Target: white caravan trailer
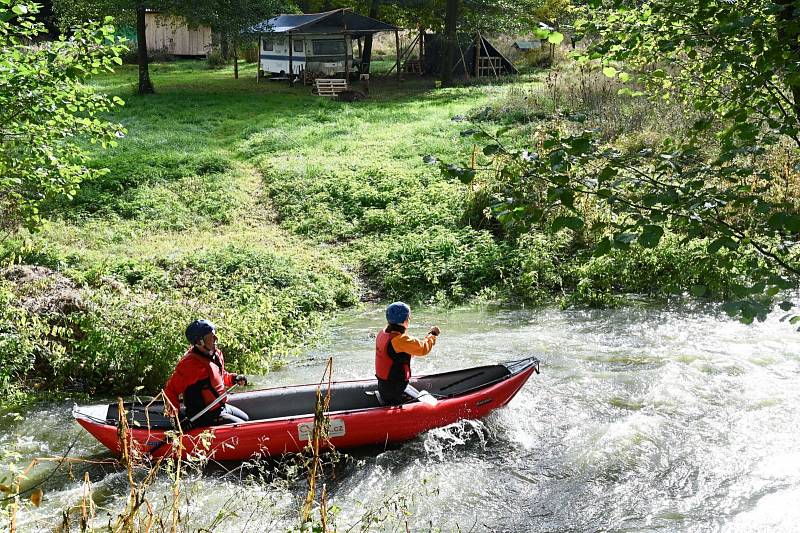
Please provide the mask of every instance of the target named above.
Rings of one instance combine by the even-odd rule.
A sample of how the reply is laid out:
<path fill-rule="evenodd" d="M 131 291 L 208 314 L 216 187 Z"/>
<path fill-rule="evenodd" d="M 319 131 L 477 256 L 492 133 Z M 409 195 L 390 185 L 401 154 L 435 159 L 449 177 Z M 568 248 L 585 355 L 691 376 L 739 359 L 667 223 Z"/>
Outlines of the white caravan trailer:
<path fill-rule="evenodd" d="M 352 43 L 351 35 L 289 34 L 262 35 L 259 40 L 259 68 L 264 73 L 286 75 L 290 72 L 297 76 L 303 71 L 323 74 L 329 76 L 354 72 Z M 289 49 L 289 42 L 290 38 L 292 43 L 291 55 Z"/>
<path fill-rule="evenodd" d="M 397 27 L 353 12 L 348 9 L 338 9 L 330 12 L 310 14 L 282 14 L 254 26 L 248 32 L 259 35 L 259 76 L 263 73 L 298 76 L 303 72 L 333 76 L 343 75 L 360 70 L 361 59 L 354 61 L 353 52 L 354 41 L 360 41 L 363 37 L 383 31 L 400 31 Z"/>

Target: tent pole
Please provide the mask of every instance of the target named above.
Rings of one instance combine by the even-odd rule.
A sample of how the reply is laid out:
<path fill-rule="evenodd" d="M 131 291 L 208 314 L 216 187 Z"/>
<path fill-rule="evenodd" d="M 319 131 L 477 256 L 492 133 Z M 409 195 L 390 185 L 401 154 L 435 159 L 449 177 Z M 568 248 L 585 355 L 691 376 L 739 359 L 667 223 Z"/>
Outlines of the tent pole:
<path fill-rule="evenodd" d="M 413 47 L 416 43 L 417 38 L 415 38 L 413 42 L 409 45 L 409 47 L 404 50 L 400 58 L 401 62 L 407 57 L 410 57 L 411 52 Z M 388 71 L 388 75 L 392 73 L 397 64 L 396 64 L 392 66 L 392 68 Z"/>
<path fill-rule="evenodd" d="M 491 59 L 489 59 L 490 65 L 496 79 L 499 79 L 499 74 L 496 69 L 495 70 L 494 64 Z M 487 57 L 491 57 L 488 51 L 488 48 L 484 45 L 482 36 L 481 38 L 481 45 L 484 49 L 486 51 Z"/>
<path fill-rule="evenodd" d="M 289 51 L 289 81 L 290 87 L 294 87 L 293 64 L 293 46 L 292 37 L 291 33 L 287 33 L 287 39 Z"/>
<path fill-rule="evenodd" d="M 461 56 L 461 59 L 456 64 L 453 68 L 453 72 L 455 70 L 459 64 L 463 63 L 465 72 L 467 79 L 470 79 L 469 68 L 466 62 L 463 49 L 461 47 L 459 41 L 458 46 L 459 52 Z"/>

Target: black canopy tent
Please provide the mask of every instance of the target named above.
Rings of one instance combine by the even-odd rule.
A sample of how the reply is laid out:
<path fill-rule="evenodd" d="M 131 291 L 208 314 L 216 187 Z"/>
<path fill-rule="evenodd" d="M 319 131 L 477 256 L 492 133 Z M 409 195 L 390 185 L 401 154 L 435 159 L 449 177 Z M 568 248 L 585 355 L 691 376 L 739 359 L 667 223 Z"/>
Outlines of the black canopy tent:
<path fill-rule="evenodd" d="M 518 74 L 518 70 L 488 39 L 481 35 L 457 34 L 457 40 L 456 61 L 453 67 L 453 74 L 463 76 L 497 76 L 510 74 Z M 429 73 L 440 73 L 445 46 L 445 35 L 434 34 L 426 36 L 425 71 Z"/>
<path fill-rule="evenodd" d="M 321 13 L 305 14 L 281 14 L 250 28 L 250 32 L 263 35 L 267 34 L 306 35 L 340 35 L 347 41 L 347 37 L 358 39 L 359 55 L 361 55 L 361 38 L 380 32 L 389 31 L 395 32 L 396 41 L 399 42 L 399 28 L 395 26 L 354 12 L 348 8 L 344 8 Z M 369 58 L 360 57 L 360 71 L 368 71 Z M 292 47 L 289 47 L 290 72 L 292 57 Z"/>

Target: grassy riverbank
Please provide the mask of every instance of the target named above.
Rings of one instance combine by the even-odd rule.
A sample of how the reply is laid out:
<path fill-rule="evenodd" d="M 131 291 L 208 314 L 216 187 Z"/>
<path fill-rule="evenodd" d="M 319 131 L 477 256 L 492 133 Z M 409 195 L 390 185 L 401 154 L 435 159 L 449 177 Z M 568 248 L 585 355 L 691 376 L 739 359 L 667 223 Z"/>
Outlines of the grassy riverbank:
<path fill-rule="evenodd" d="M 219 323 L 231 368 L 244 371 L 263 370 L 282 363 L 300 345 L 310 341 L 333 311 L 357 304 L 361 296 L 382 284 L 361 281 L 362 263 L 354 250 L 366 250 L 361 240 L 365 215 L 375 226 L 412 228 L 424 223 L 449 228 L 425 246 L 449 247 L 453 237 L 470 245 L 471 235 L 456 227 L 465 187 L 443 181 L 435 169 L 422 166 L 423 153 L 458 154 L 470 144 L 458 137 L 458 124 L 449 119 L 485 101 L 493 90 L 480 88 L 432 91 L 432 82 L 409 81 L 398 88 L 393 81 L 374 87 L 372 99 L 352 105 L 312 96 L 308 88 L 255 82 L 250 67 L 244 67 L 241 80 L 233 80 L 230 69 L 210 71 L 200 62 L 176 62 L 152 67 L 158 93 L 145 99 L 134 95 L 135 69 L 129 66 L 96 80 L 99 90 L 121 96 L 127 103 L 114 114 L 129 132 L 116 149 L 97 151 L 91 165 L 110 170 L 103 178 L 84 184 L 72 202 L 48 206 L 46 229 L 36 235 L 3 241 L 4 260 L 51 269 L 16 269 L 1 286 L 3 298 L 24 304 L 5 311 L 4 324 L 17 335 L 8 343 L 9 362 L 3 372 L 11 381 L 35 367 L 30 384 L 129 393 L 137 387 L 156 391 L 183 348 L 182 331 L 191 316 L 203 315 Z"/>
<path fill-rule="evenodd" d="M 728 291 L 736 258 L 713 264 L 698 260 L 703 250 L 684 247 L 676 239 L 666 238 L 658 249 L 593 259 L 580 232 L 516 234 L 485 215 L 488 206 L 502 199 L 503 177 L 489 172 L 470 185 L 442 174 L 438 165 L 424 163 L 424 156 L 481 167 L 491 164 L 477 148 L 470 132 L 510 127 L 512 143 L 534 142 L 536 122 L 564 120 L 564 106 L 546 73 L 523 76 L 510 83 L 435 90 L 432 80 L 411 79 L 399 85 L 392 79 L 373 83 L 370 99 L 347 104 L 313 96 L 307 87 L 255 82 L 252 65 L 242 67 L 242 79 L 234 80 L 230 69 L 206 70 L 203 62 L 175 62 L 152 66 L 157 95 L 135 97 L 136 70 L 129 66 L 95 80 L 98 88 L 127 101 L 114 115 L 129 131 L 116 149 L 94 151 L 93 166 L 110 169 L 106 175 L 83 186 L 72 201 L 47 206 L 48 226 L 36 235 L 2 242 L 2 259 L 49 269 L 15 269 L 0 286 L 3 301 L 23 304 L 7 307 L 0 319 L 11 334 L 1 340 L 9 361 L 2 371 L 8 383 L 34 369 L 28 382 L 50 387 L 121 393 L 157 391 L 183 348 L 182 331 L 192 316 L 206 316 L 219 324 L 230 367 L 240 371 L 266 370 L 284 362 L 298 347 L 312 340 L 328 316 L 365 298 L 406 299 L 416 302 L 446 303 L 478 299 L 538 302 L 557 296 L 598 305 L 612 303 L 619 292 L 656 292 L 695 283 L 718 295 Z M 603 118 L 612 140 L 627 132 L 631 144 L 663 133 L 637 108 L 619 113 L 613 130 Z M 628 102 L 606 98 L 587 113 L 605 106 L 626 110 Z M 642 119 L 631 122 L 626 112 Z"/>

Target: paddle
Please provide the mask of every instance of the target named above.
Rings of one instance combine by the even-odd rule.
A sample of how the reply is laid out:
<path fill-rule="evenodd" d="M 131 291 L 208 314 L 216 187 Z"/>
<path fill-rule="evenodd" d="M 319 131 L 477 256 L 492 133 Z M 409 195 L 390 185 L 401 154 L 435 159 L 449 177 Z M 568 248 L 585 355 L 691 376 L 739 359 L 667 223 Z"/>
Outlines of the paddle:
<path fill-rule="evenodd" d="M 213 408 L 217 405 L 229 395 L 233 389 L 234 389 L 239 385 L 238 384 L 234 384 L 229 388 L 223 394 L 218 397 L 201 411 L 191 418 L 190 419 L 190 423 L 194 422 Z"/>
<path fill-rule="evenodd" d="M 421 402 L 427 405 L 431 406 L 435 406 L 438 404 L 438 400 L 427 391 L 420 391 L 415 388 L 409 384 L 405 387 L 404 393 Z"/>

